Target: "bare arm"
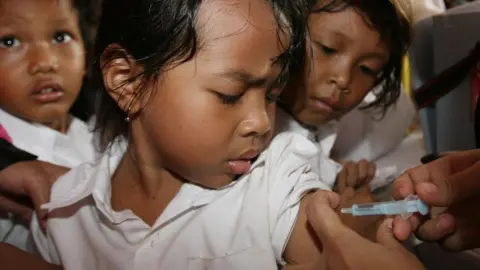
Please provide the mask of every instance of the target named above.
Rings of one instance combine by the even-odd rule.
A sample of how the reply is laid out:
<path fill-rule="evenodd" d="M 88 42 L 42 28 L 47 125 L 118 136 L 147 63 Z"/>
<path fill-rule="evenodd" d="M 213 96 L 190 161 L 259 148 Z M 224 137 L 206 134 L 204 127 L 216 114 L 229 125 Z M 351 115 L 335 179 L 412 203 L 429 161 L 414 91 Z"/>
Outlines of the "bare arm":
<path fill-rule="evenodd" d="M 321 243 L 307 219 L 306 211 L 306 207 L 311 199 L 313 194 L 314 193 L 309 193 L 301 200 L 299 211 L 295 225 L 288 243 L 284 252 L 284 257 L 287 264 L 283 269 L 311 269 L 321 257 Z"/>
<path fill-rule="evenodd" d="M 0 260 L 2 263 L 2 270 L 19 269 L 25 269 L 48 270 L 62 270 L 63 267 L 56 265 L 50 264 L 44 261 L 39 257 L 35 255 L 30 254 L 8 244 L 0 243 Z"/>

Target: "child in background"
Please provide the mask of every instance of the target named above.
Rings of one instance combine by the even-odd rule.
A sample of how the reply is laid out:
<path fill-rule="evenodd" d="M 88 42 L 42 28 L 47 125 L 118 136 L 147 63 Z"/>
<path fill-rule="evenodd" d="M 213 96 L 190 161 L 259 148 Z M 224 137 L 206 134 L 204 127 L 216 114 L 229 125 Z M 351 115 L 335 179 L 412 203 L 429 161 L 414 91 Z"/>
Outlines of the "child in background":
<path fill-rule="evenodd" d="M 305 32 L 304 1 L 282 0 L 191 1 L 107 0 L 104 4 L 98 34 L 95 57 L 100 61 L 94 66 L 93 78 L 97 88 L 102 89 L 96 115 L 96 127 L 106 152 L 99 161 L 74 168 L 53 185 L 50 203 L 44 206 L 50 210 L 46 236 L 42 233 L 35 218 L 31 229 L 42 258 L 70 269 L 276 269 L 279 265 L 298 265 L 317 262 L 320 250 L 309 231 L 305 213 L 305 204 L 313 190 L 325 187 L 310 170 L 310 160 L 318 154 L 314 145 L 302 136 L 282 133 L 271 141 L 277 100 L 290 72 L 297 69 L 294 61 L 303 57 Z M 126 153 L 111 152 L 110 147 L 120 137 L 129 141 Z"/>
<path fill-rule="evenodd" d="M 398 109 L 392 107 L 401 94 L 401 78 L 402 58 L 408 47 L 410 35 L 410 25 L 403 12 L 396 7 L 395 1 L 381 0 L 360 0 L 356 1 L 338 0 L 310 0 L 309 28 L 310 33 L 302 76 L 291 80 L 282 94 L 277 119 L 277 132 L 292 131 L 303 135 L 316 143 L 322 154 L 319 161 L 319 173 L 324 181 L 334 190 L 341 193 L 347 188 L 356 189 L 368 185 L 377 175 L 377 180 L 382 180 L 382 172 L 375 173 L 375 165 L 364 160 L 357 163 L 347 162 L 338 163 L 339 159 L 334 156 L 338 148 L 345 150 L 342 138 L 367 135 L 362 140 L 370 140 L 371 149 L 377 149 L 387 140 L 400 142 L 414 117 L 415 111 L 407 96 L 403 95 Z M 385 113 L 385 119 L 364 127 L 361 117 L 354 117 L 349 123 L 350 131 L 345 132 L 339 123 L 346 114 L 360 106 L 366 109 L 364 118 L 370 117 L 370 122 L 374 122 L 373 112 L 377 109 Z M 361 192 L 367 202 L 373 200 L 369 190 Z M 368 102 L 364 101 L 369 92 L 373 98 Z M 376 228 L 372 227 L 370 236 L 375 237 Z M 373 220 L 377 218 L 358 218 L 357 220 Z M 349 149 L 354 152 L 359 149 Z"/>
<path fill-rule="evenodd" d="M 85 31 L 82 19 L 88 10 L 88 1 L 52 0 L 37 1 L 33 0 L 2 0 L 0 7 L 0 122 L 7 131 L 16 147 L 37 156 L 39 160 L 67 167 L 73 167 L 95 158 L 96 152 L 92 143 L 92 135 L 84 122 L 70 114 L 73 105 L 76 101 L 77 111 L 84 118 L 88 118 L 88 105 L 85 98 L 80 96 L 86 70 L 86 44 L 83 38 Z M 0 240 L 12 244 L 25 250 L 30 250 L 28 240 L 28 230 L 20 217 L 9 214 L 7 218 L 0 219 Z"/>

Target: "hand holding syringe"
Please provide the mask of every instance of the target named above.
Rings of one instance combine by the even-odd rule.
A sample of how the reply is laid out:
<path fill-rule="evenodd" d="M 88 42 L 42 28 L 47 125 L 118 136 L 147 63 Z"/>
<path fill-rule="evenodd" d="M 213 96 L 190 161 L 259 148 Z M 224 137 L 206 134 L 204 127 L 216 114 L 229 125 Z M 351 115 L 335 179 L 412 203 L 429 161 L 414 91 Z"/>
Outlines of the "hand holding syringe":
<path fill-rule="evenodd" d="M 347 214 L 351 214 L 354 216 L 381 215 L 400 215 L 404 218 L 407 218 L 414 213 L 418 212 L 423 215 L 427 214 L 429 209 L 427 205 L 415 195 L 410 195 L 402 201 L 396 201 L 373 203 L 359 204 L 355 204 L 350 208 L 342 208 L 341 213 Z"/>

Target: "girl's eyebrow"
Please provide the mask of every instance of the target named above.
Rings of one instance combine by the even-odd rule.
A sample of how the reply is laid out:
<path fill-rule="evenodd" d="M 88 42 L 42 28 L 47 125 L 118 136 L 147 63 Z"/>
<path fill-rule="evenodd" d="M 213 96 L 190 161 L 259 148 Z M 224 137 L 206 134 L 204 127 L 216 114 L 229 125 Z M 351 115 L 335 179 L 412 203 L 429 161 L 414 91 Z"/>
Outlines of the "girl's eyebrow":
<path fill-rule="evenodd" d="M 376 59 L 384 61 L 388 59 L 388 55 L 383 54 L 378 52 L 370 52 L 372 53 L 368 53 L 362 56 L 362 59 Z"/>
<path fill-rule="evenodd" d="M 268 78 L 264 77 L 259 77 L 252 74 L 244 70 L 227 70 L 226 72 L 222 72 L 216 75 L 225 79 L 231 80 L 242 83 L 246 86 L 251 87 L 257 87 L 262 86 L 266 84 L 268 80 Z"/>

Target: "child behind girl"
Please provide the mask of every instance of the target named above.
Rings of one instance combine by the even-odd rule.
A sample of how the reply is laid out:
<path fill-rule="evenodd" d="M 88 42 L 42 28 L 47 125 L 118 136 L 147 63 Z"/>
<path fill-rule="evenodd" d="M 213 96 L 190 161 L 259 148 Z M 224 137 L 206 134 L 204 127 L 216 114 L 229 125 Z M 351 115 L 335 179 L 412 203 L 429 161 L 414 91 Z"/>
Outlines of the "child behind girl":
<path fill-rule="evenodd" d="M 70 114 L 73 105 L 78 99 L 77 110 L 83 117 L 88 109 L 84 103 L 81 91 L 86 69 L 86 44 L 83 37 L 85 29 L 82 19 L 87 11 L 85 1 L 55 0 L 2 0 L 0 7 L 0 122 L 7 131 L 16 147 L 37 156 L 39 160 L 67 167 L 73 167 L 95 158 L 95 150 L 92 143 L 92 136 L 85 123 Z M 10 214 L 8 218 L 0 218 L 0 239 L 28 251 L 28 230 L 19 218 Z"/>
<path fill-rule="evenodd" d="M 348 163 L 342 167 L 334 158 L 339 148 L 345 150 L 342 138 L 348 137 L 352 141 L 362 139 L 353 137 L 366 134 L 364 138 L 371 149 L 378 149 L 389 140 L 401 140 L 414 115 L 415 110 L 408 99 L 403 96 L 401 114 L 392 107 L 398 99 L 401 91 L 401 79 L 402 59 L 408 47 L 410 38 L 410 25 L 402 10 L 396 5 L 394 0 L 309 0 L 309 16 L 308 21 L 310 33 L 302 75 L 290 81 L 282 95 L 283 106 L 279 106 L 276 126 L 277 132 L 292 131 L 310 138 L 321 151 L 319 173 L 324 181 L 337 192 L 341 192 L 348 187 L 356 189 L 367 184 L 375 177 L 375 167 L 363 161 L 356 164 Z M 348 112 L 361 106 L 386 112 L 388 120 L 363 127 L 358 117 L 348 123 L 349 130 L 358 129 L 353 132 L 342 133 L 346 130 L 339 129 L 339 123 Z M 394 179 L 395 167 L 391 166 L 377 172 L 376 183 L 388 184 L 388 179 Z M 370 117 L 370 122 L 374 121 L 373 111 L 365 111 L 365 118 Z M 374 96 L 373 102 L 363 103 L 368 93 Z M 370 236 L 375 237 L 376 227 L 372 228 Z M 366 196 L 364 200 L 371 201 L 373 196 Z M 396 114 L 397 120 L 392 121 L 392 114 Z M 369 222 L 365 217 L 357 220 L 363 220 Z"/>

